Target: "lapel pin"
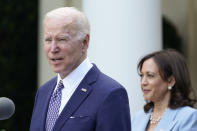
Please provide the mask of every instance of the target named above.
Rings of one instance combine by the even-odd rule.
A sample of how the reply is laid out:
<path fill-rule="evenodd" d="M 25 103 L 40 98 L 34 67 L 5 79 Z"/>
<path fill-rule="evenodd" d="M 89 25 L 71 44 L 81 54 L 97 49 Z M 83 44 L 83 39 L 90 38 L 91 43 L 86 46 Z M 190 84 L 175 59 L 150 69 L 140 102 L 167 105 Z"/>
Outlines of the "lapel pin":
<path fill-rule="evenodd" d="M 86 92 L 87 90 L 88 89 L 82 88 L 81 87 L 81 91 Z"/>

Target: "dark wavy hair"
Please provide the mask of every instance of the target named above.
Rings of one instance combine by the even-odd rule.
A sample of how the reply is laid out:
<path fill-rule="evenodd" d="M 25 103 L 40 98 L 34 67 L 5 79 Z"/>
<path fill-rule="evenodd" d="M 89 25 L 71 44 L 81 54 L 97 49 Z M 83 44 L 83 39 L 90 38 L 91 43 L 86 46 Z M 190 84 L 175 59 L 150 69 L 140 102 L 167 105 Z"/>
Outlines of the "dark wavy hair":
<path fill-rule="evenodd" d="M 184 58 L 180 53 L 175 50 L 171 49 L 166 49 L 168 50 L 163 50 L 155 52 L 154 52 L 143 57 L 139 62 L 137 67 L 138 69 L 138 73 L 140 73 L 144 62 L 149 59 L 152 58 L 155 62 L 157 65 L 159 69 L 159 73 L 161 77 L 164 81 L 168 81 L 168 80 L 170 76 L 174 76 L 175 80 L 175 84 L 171 90 L 171 97 L 168 105 L 171 109 L 175 109 L 179 107 L 188 106 L 189 106 L 193 107 L 196 102 L 197 102 L 195 93 L 191 85 L 191 82 L 188 68 Z M 154 107 L 154 103 L 150 101 L 151 102 L 146 102 L 146 104 L 144 106 L 144 111 L 147 112 L 152 108 Z M 190 96 L 190 93 L 193 92 L 193 96 Z"/>

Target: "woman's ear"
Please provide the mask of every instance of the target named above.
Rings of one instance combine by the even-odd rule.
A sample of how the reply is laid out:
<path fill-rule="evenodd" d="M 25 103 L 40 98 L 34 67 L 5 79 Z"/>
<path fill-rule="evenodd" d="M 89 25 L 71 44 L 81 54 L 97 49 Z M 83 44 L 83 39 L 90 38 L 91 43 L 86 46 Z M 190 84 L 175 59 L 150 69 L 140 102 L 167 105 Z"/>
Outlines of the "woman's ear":
<path fill-rule="evenodd" d="M 169 86 L 173 87 L 175 85 L 176 81 L 173 75 L 168 78 L 168 82 Z"/>

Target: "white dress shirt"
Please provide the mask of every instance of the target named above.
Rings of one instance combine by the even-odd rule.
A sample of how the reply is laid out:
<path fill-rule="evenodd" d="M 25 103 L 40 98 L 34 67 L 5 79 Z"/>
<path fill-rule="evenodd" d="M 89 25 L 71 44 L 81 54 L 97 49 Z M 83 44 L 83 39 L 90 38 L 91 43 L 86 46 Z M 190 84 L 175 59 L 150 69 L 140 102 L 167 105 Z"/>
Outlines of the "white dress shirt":
<path fill-rule="evenodd" d="M 90 62 L 88 58 L 86 58 L 81 64 L 66 77 L 62 80 L 63 82 L 64 88 L 62 90 L 62 95 L 61 104 L 60 108 L 59 113 L 60 114 L 74 92 L 80 83 L 87 73 L 92 67 L 93 66 Z M 57 88 L 58 84 L 61 79 L 60 75 L 58 74 L 57 82 L 54 92 Z"/>

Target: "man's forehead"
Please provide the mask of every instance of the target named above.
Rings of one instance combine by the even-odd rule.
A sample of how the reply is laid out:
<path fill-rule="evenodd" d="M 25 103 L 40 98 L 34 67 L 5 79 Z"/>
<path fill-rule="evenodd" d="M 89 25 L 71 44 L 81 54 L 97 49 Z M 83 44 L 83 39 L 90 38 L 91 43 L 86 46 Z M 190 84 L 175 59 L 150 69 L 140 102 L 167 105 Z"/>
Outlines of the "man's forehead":
<path fill-rule="evenodd" d="M 55 24 L 55 25 L 59 24 L 64 25 L 68 25 L 72 23 L 73 23 L 74 20 L 73 17 L 67 17 L 57 16 L 55 17 L 47 17 L 45 20 L 44 24 L 48 25 L 51 24 L 49 25 Z"/>
<path fill-rule="evenodd" d="M 62 30 L 75 30 L 77 29 L 77 25 L 74 23 L 76 22 L 71 19 L 62 19 L 64 20 L 58 19 L 60 20 L 56 19 L 48 19 L 44 24 L 44 30 L 50 30 L 48 29 L 52 30 L 51 29 L 57 30 L 55 29 Z"/>
<path fill-rule="evenodd" d="M 44 35 L 49 36 L 59 36 L 57 37 L 62 36 L 73 36 L 75 35 L 77 31 L 76 32 L 76 28 L 72 23 L 70 24 L 64 24 L 60 25 L 54 24 L 53 25 L 47 24 L 44 26 Z"/>

